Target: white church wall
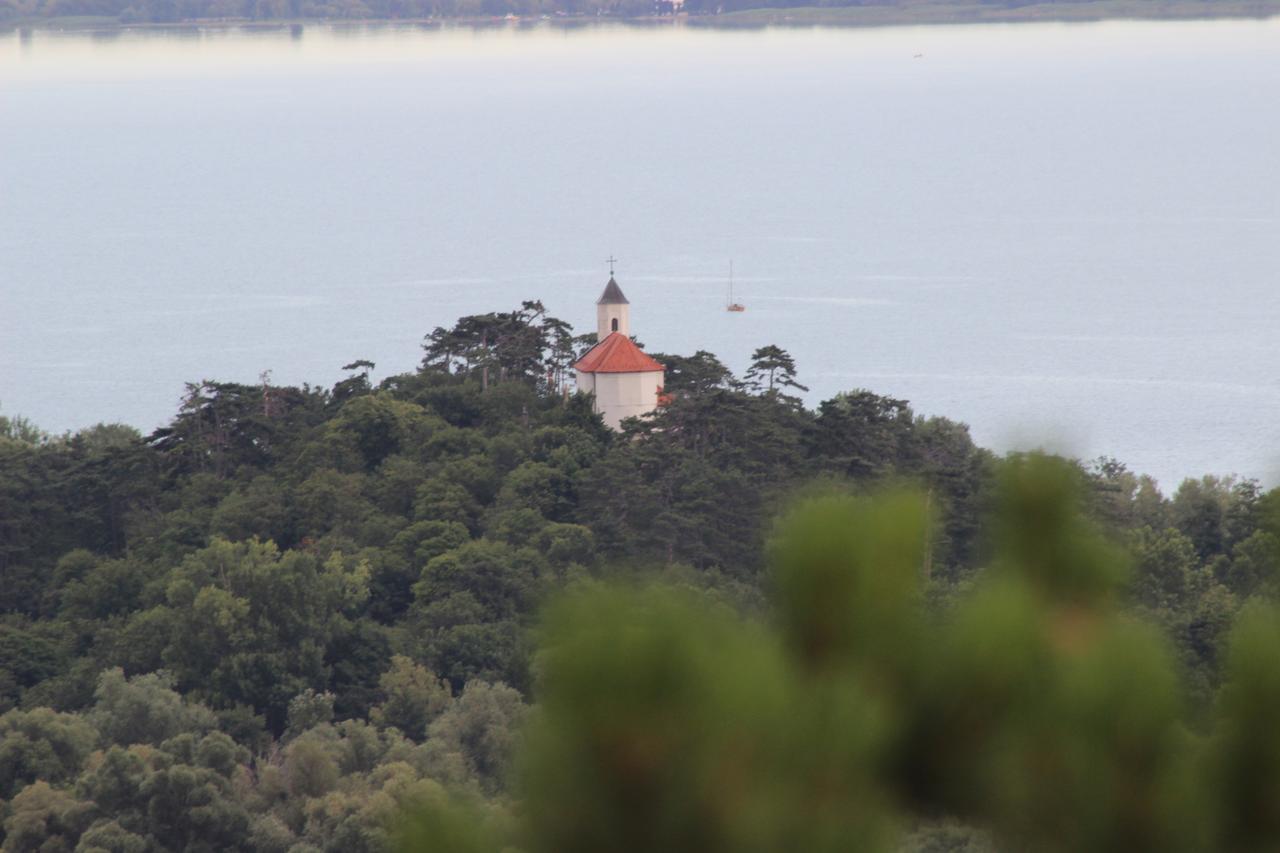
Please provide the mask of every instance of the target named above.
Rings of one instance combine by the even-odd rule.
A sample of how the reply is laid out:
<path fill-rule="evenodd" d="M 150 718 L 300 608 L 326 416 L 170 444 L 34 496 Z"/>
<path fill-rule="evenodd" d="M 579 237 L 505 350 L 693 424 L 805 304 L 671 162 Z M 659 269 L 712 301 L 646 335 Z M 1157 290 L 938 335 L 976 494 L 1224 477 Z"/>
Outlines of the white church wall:
<path fill-rule="evenodd" d="M 631 373 L 603 373 L 594 375 L 595 409 L 602 414 L 604 422 L 613 429 L 618 429 L 624 418 L 643 415 L 656 409 L 658 391 L 663 385 L 664 372 L 656 371 Z M 579 388 L 586 390 L 580 380 Z"/>

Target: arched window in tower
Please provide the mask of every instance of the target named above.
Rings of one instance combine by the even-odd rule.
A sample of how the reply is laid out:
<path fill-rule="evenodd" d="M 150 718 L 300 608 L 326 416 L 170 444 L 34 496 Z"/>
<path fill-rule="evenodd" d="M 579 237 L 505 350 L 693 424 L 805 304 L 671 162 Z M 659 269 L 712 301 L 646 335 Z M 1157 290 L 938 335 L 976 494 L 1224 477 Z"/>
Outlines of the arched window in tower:
<path fill-rule="evenodd" d="M 611 331 L 617 332 L 619 328 L 619 323 L 618 318 L 613 318 L 611 321 Z"/>

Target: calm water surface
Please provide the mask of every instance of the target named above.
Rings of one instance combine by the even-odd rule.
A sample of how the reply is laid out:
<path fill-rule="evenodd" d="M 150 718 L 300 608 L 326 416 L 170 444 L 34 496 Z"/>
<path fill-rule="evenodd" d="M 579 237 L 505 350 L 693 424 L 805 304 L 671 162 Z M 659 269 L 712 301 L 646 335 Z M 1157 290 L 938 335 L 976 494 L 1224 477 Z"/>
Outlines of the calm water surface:
<path fill-rule="evenodd" d="M 1113 455 L 1173 486 L 1184 475 L 1237 472 L 1280 484 L 1280 26 L 1276 21 L 715 32 L 686 29 L 493 30 L 335 29 L 0 36 L 0 406 L 58 431 L 116 419 L 150 430 L 173 414 L 185 381 L 206 378 L 331 383 L 349 359 L 373 359 L 378 377 L 415 366 L 423 333 L 464 313 L 511 307 L 530 297 L 586 330 L 611 252 L 633 307 L 633 329 L 651 350 L 715 352 L 741 370 L 755 346 L 775 342 L 795 354 L 813 401 L 856 386 L 911 400 L 917 411 L 968 421 L 978 441 L 999 450 L 1045 444 L 1085 456 Z M 733 258 L 745 315 L 723 311 L 725 269 Z"/>

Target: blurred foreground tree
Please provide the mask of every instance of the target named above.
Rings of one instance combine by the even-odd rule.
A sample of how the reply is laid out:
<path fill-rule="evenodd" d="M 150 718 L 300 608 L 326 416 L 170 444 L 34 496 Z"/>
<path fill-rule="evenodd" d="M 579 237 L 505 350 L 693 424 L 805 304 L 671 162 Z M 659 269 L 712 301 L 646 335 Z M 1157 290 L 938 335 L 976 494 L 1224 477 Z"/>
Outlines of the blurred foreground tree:
<path fill-rule="evenodd" d="M 1033 456 L 1012 462 L 1004 472 L 992 560 L 974 590 L 937 618 L 926 615 L 921 574 L 930 522 L 924 497 L 913 493 L 813 499 L 783 522 L 771 548 L 775 610 L 770 620 L 753 621 L 687 590 L 580 585 L 550 609 L 543 626 L 535 707 L 515 764 L 513 820 L 504 820 L 470 802 L 435 798 L 405 825 L 402 849 L 581 851 L 897 850 L 909 828 L 944 815 L 989 833 L 998 848 L 1045 851 L 1265 850 L 1280 847 L 1280 744 L 1273 721 L 1280 710 L 1280 620 L 1270 604 L 1251 604 L 1229 643 L 1225 681 L 1209 731 L 1198 735 L 1189 728 L 1173 657 L 1157 629 L 1122 614 L 1129 563 L 1078 511 L 1080 476 L 1058 461 Z M 915 842 L 978 849 L 987 835 L 961 838 L 945 822 Z M 1180 577 L 1140 593 L 1161 600 L 1179 593 Z"/>

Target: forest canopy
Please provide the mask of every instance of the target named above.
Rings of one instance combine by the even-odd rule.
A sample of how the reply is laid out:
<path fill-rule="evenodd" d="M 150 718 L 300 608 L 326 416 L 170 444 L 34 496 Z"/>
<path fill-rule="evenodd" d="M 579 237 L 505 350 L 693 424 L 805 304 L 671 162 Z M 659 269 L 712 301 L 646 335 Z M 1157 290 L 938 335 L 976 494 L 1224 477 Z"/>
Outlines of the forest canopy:
<path fill-rule="evenodd" d="M 1002 800 L 994 786 L 978 802 L 963 800 L 966 736 L 931 725 L 927 709 L 954 694 L 989 712 L 1011 763 L 1028 760 L 1022 746 L 1063 721 L 1084 726 L 1113 707 L 1160 715 L 1161 733 L 1218 742 L 1224 785 L 1252 778 L 1280 785 L 1269 755 L 1238 746 L 1262 725 L 1249 709 L 1275 709 L 1257 665 L 1275 653 L 1268 612 L 1280 564 L 1279 493 L 1238 478 L 1187 479 L 1170 495 L 1115 460 L 1055 463 L 1050 473 L 1018 480 L 1044 461 L 977 448 L 962 423 L 915 414 L 906 401 L 855 389 L 807 408 L 796 395 L 804 369 L 776 344 L 759 347 L 741 378 L 710 353 L 651 354 L 666 366 L 668 405 L 614 434 L 567 383 L 568 366 L 591 342 L 531 301 L 512 311 L 471 316 L 427 334 L 420 366 L 374 382 L 375 364 L 357 359 L 333 388 L 207 381 L 191 383 L 173 420 L 148 436 L 116 424 L 53 437 L 19 417 L 0 418 L 0 822 L 5 850 L 387 850 L 406 808 L 442 833 L 479 831 L 537 846 L 566 827 L 521 825 L 521 803 L 537 792 L 538 762 L 578 749 L 548 719 L 588 732 L 616 691 L 635 689 L 608 636 L 591 656 L 556 653 L 629 619 L 655 674 L 716 695 L 672 696 L 671 720 L 730 701 L 758 666 L 760 725 L 803 696 L 829 696 L 857 720 L 839 749 L 872 751 L 890 764 L 848 764 L 832 791 L 865 791 L 884 806 L 857 831 L 886 844 L 982 849 L 988 828 L 1024 842 L 1039 830 L 1007 821 L 1025 810 L 1059 817 L 1074 805 Z M 1064 660 L 1076 640 L 1165 703 L 1155 708 L 1087 690 Z M 1220 838 L 1274 838 L 1265 801 L 1190 799 L 1198 808 L 1242 810 L 1204 822 Z M 847 574 L 809 579 L 799 554 L 825 547 L 857 564 Z M 1059 758 L 1167 761 L 1168 753 L 1138 738 L 1129 757 L 1096 757 L 1092 739 Z M 1191 766 L 1176 756 L 1137 780 L 1152 786 Z M 912 491 L 876 522 L 877 495 L 906 483 Z M 867 677 L 887 691 L 878 710 L 859 705 Z M 716 768 L 692 752 L 671 779 Z M 885 719 L 910 731 L 917 755 L 883 730 Z M 1063 768 L 1063 785 L 1088 805 L 1089 788 Z M 1048 692 L 1031 704 L 1021 692 L 1036 683 Z M 901 542 L 874 545 L 901 527 Z"/>

